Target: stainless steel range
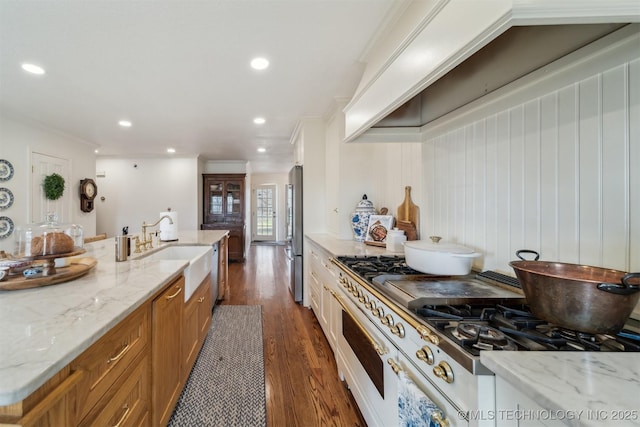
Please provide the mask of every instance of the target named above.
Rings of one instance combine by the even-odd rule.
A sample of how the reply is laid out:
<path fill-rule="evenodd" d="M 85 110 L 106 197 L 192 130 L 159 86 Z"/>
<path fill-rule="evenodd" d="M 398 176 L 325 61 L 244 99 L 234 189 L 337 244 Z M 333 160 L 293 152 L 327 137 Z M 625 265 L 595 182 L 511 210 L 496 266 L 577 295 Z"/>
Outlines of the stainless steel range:
<path fill-rule="evenodd" d="M 640 351 L 640 335 L 637 330 L 624 330 L 616 335 L 590 335 L 557 327 L 532 316 L 528 309 L 517 279 L 492 271 L 464 276 L 429 276 L 408 268 L 400 256 L 380 256 L 376 257 L 338 257 L 334 262 L 341 270 L 339 281 L 346 296 L 382 331 L 409 363 L 405 363 L 404 369 L 411 369 L 414 377 L 421 375 L 427 380 L 430 396 L 441 408 L 443 418 L 447 420 L 443 425 L 494 425 L 492 421 L 470 420 L 465 414 L 472 410 L 495 410 L 495 384 L 493 374 L 480 363 L 480 351 Z"/>

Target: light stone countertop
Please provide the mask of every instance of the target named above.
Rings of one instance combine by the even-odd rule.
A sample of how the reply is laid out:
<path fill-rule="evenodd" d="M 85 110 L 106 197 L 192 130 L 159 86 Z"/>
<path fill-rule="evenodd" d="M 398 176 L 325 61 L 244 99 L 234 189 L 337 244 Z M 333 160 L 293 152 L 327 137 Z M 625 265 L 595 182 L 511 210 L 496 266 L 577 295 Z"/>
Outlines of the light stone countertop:
<path fill-rule="evenodd" d="M 404 256 L 404 253 L 388 252 L 385 247 L 381 247 L 369 245 L 351 240 L 346 240 L 334 238 L 327 234 L 307 234 L 305 237 L 314 242 L 322 247 L 334 256 L 366 256 L 393 255 Z"/>
<path fill-rule="evenodd" d="M 564 420 L 568 425 L 581 426 L 640 426 L 640 355 L 635 353 L 589 352 L 494 352 L 481 352 L 481 362 L 498 376 L 503 378 L 546 410 L 562 413 L 571 412 L 573 416 Z"/>
<path fill-rule="evenodd" d="M 78 257 L 94 257 L 99 263 L 86 275 L 69 282 L 38 288 L 10 291 L 0 291 L 0 406 L 12 404 L 26 397 L 74 359 L 159 290 L 181 274 L 188 264 L 187 260 L 155 260 L 140 258 L 143 254 L 135 255 L 125 262 L 115 262 L 115 242 L 114 237 L 85 245 L 86 252 Z M 229 233 L 224 230 L 178 232 L 179 241 L 163 243 L 159 247 L 175 245 L 213 245 Z"/>

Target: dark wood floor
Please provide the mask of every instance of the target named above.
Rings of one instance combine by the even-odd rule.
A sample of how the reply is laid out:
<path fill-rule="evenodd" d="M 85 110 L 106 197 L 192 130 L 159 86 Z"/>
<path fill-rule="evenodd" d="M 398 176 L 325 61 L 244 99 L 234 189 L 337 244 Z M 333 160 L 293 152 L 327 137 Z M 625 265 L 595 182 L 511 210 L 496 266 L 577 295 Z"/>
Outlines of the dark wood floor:
<path fill-rule="evenodd" d="M 283 246 L 257 246 L 251 245 L 245 263 L 230 263 L 229 269 L 230 294 L 221 304 L 238 304 L 262 305 L 268 426 L 367 426 L 364 421 L 350 393 L 338 377 L 334 356 L 312 311 L 293 302 L 287 286 L 289 282 L 289 265 Z"/>

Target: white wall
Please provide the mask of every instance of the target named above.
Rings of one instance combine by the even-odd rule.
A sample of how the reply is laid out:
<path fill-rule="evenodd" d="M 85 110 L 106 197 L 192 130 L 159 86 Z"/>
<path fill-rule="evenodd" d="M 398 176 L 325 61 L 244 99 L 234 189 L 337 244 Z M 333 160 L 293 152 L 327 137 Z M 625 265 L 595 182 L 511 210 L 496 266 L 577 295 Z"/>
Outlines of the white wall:
<path fill-rule="evenodd" d="M 255 195 L 255 189 L 262 185 L 272 184 L 276 186 L 276 205 L 275 207 L 277 220 L 276 231 L 276 241 L 284 241 L 286 237 L 286 186 L 288 183 L 288 174 L 251 174 L 251 186 L 252 190 L 251 195 L 250 216 L 252 223 L 255 216 L 255 211 L 253 202 Z M 253 241 L 255 236 L 251 236 Z"/>
<path fill-rule="evenodd" d="M 199 229 L 199 215 L 198 206 L 201 206 L 201 175 L 197 174 L 201 167 L 199 161 L 195 158 L 145 158 L 133 159 L 111 158 L 98 158 L 96 162 L 96 170 L 105 173 L 105 177 L 98 177 L 96 181 L 99 189 L 99 196 L 96 202 L 97 220 L 97 233 L 105 232 L 110 236 L 120 234 L 123 226 L 129 226 L 129 234 L 138 234 L 141 230 L 142 222 L 153 223 L 159 219 L 159 213 L 170 209 L 178 213 L 178 230 L 192 230 Z"/>
<path fill-rule="evenodd" d="M 485 255 L 479 263 L 483 269 L 497 269 L 513 274 L 508 262 L 514 259 L 516 250 L 526 248 L 541 251 L 541 259 L 585 264 L 629 271 L 640 271 L 640 122 L 640 64 L 639 51 L 640 35 L 636 34 L 627 39 L 609 44 L 601 42 L 539 71 L 445 119 L 426 130 L 427 141 L 423 151 L 424 187 L 423 233 L 441 235 L 446 239 L 474 247 Z"/>
<path fill-rule="evenodd" d="M 66 182 L 65 196 L 70 195 L 71 211 L 71 218 L 60 218 L 60 221 L 76 223 L 83 226 L 85 236 L 91 236 L 96 234 L 96 211 L 85 213 L 80 210 L 79 185 L 82 178 L 95 178 L 95 146 L 89 143 L 53 130 L 44 128 L 3 113 L 0 117 L 0 158 L 10 161 L 14 168 L 14 175 L 11 180 L 0 182 L 0 187 L 8 188 L 14 194 L 14 204 L 7 209 L 0 211 L 0 216 L 7 216 L 13 221 L 15 226 L 24 225 L 30 223 L 30 211 L 31 155 L 33 151 L 69 160 L 69 182 Z M 13 248 L 13 234 L 7 238 L 0 240 L 0 250 L 11 252 Z"/>

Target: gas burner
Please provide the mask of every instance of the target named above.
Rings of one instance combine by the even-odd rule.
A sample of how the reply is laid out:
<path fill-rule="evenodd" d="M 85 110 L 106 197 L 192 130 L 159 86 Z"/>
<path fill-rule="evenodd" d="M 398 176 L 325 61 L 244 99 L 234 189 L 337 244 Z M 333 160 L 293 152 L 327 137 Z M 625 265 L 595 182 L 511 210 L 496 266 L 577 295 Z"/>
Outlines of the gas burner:
<path fill-rule="evenodd" d="M 353 257 L 337 257 L 337 260 L 346 266 L 351 270 L 362 277 L 369 282 L 372 282 L 373 278 L 382 275 L 420 275 L 421 273 L 409 267 L 406 263 L 404 257 L 398 256 L 357 256 Z"/>
<path fill-rule="evenodd" d="M 460 322 L 451 332 L 452 336 L 459 340 L 462 346 L 468 345 L 479 350 L 499 350 L 512 351 L 517 350 L 517 345 L 512 342 L 506 335 L 499 330 L 484 324 L 480 324 L 471 322 Z"/>
<path fill-rule="evenodd" d="M 426 305 L 415 310 L 418 315 L 430 318 L 438 318 L 456 320 L 469 320 L 473 319 L 484 320 L 488 320 L 487 310 L 492 311 L 492 307 L 481 305 L 480 306 L 468 304 L 464 304 L 462 305 Z"/>

